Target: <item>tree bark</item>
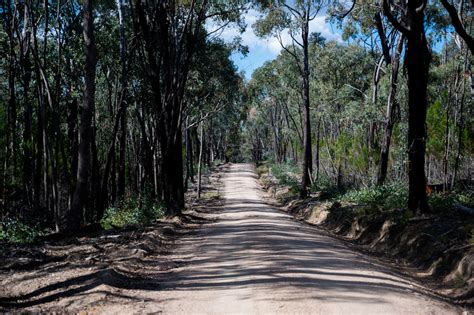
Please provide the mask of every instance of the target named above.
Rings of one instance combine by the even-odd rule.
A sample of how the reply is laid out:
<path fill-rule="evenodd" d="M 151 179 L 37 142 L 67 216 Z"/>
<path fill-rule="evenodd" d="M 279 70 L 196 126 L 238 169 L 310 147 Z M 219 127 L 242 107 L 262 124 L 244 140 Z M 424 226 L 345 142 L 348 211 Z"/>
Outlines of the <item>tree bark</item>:
<path fill-rule="evenodd" d="M 78 165 L 76 185 L 72 204 L 66 215 L 66 229 L 70 232 L 77 230 L 81 227 L 82 212 L 88 196 L 88 184 L 90 175 L 91 161 L 92 121 L 94 113 L 95 101 L 96 54 L 94 33 L 92 0 L 84 0 L 83 9 L 83 34 L 85 45 L 85 86 L 83 100 L 83 106 L 81 114 L 80 129 L 80 141 L 78 153 Z"/>
<path fill-rule="evenodd" d="M 119 18 L 120 46 L 120 60 L 122 72 L 121 75 L 121 93 L 120 97 L 121 119 L 120 147 L 119 150 L 119 165 L 118 186 L 117 193 L 119 198 L 123 198 L 125 193 L 126 179 L 126 147 L 127 125 L 127 104 L 125 99 L 127 88 L 127 76 L 126 61 L 125 30 L 123 18 L 123 5 L 122 0 L 116 0 L 116 2 Z"/>
<path fill-rule="evenodd" d="M 30 38 L 31 34 L 29 22 L 30 18 L 29 16 L 30 2 L 26 2 L 24 9 L 24 17 L 23 28 L 20 45 L 21 49 L 20 54 L 20 60 L 22 71 L 23 97 L 24 103 L 23 122 L 24 126 L 23 133 L 23 179 L 28 206 L 32 206 L 33 202 L 33 189 L 32 185 L 34 169 L 33 162 L 33 154 L 32 149 L 33 145 L 32 130 L 32 115 L 33 113 L 31 101 L 29 97 L 29 92 L 32 68 L 30 57 Z"/>
<path fill-rule="evenodd" d="M 424 168 L 425 163 L 426 131 L 425 125 L 428 100 L 427 99 L 427 89 L 429 69 L 431 58 L 426 39 L 424 25 L 424 10 L 419 11 L 418 8 L 423 5 L 423 0 L 408 2 L 408 15 L 407 19 L 410 31 L 407 41 L 407 46 L 405 60 L 408 76 L 409 99 L 408 104 L 408 168 L 409 185 L 408 208 L 413 211 L 423 214 L 429 212 L 426 193 L 426 180 Z"/>
<path fill-rule="evenodd" d="M 426 0 L 417 0 L 408 2 L 402 22 L 398 21 L 391 12 L 390 4 L 390 0 L 383 0 L 383 8 L 385 14 L 393 26 L 400 32 L 407 37 L 407 44 L 405 56 L 405 64 L 408 76 L 408 88 L 409 92 L 408 101 L 408 170 L 409 186 L 408 207 L 411 211 L 423 214 L 429 212 L 426 193 L 426 180 L 424 167 L 425 165 L 426 129 L 425 124 L 428 101 L 427 96 L 427 90 L 429 70 L 431 59 L 431 55 L 428 46 L 426 37 L 424 24 Z"/>

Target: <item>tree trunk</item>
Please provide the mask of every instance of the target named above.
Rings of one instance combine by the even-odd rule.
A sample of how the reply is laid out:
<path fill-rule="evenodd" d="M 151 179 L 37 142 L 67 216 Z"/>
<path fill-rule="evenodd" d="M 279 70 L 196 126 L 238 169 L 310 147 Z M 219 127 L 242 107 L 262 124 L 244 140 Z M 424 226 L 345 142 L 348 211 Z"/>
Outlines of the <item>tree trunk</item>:
<path fill-rule="evenodd" d="M 94 34 L 92 0 L 84 0 L 83 9 L 83 33 L 85 44 L 85 84 L 83 106 L 81 114 L 80 129 L 80 141 L 78 153 L 78 165 L 76 185 L 72 204 L 66 215 L 66 229 L 71 232 L 77 230 L 81 225 L 82 212 L 88 196 L 87 192 L 91 166 L 90 155 L 92 136 L 92 119 L 94 114 L 95 100 L 96 53 Z"/>
<path fill-rule="evenodd" d="M 458 172 L 460 164 L 460 159 L 463 148 L 463 140 L 464 122 L 463 113 L 464 109 L 465 89 L 465 84 L 466 78 L 465 80 L 465 76 L 462 80 L 461 96 L 459 102 L 460 102 L 457 125 L 458 129 L 458 144 L 457 149 L 454 166 L 453 176 L 451 184 L 451 187 L 454 187 L 458 176 Z M 467 56 L 464 58 L 468 58 Z"/>
<path fill-rule="evenodd" d="M 408 169 L 409 185 L 408 208 L 414 212 L 418 212 L 422 214 L 429 212 L 426 193 L 425 161 L 426 129 L 425 125 L 427 108 L 427 89 L 429 69 L 431 58 L 426 39 L 424 25 L 424 10 L 417 10 L 423 5 L 423 0 L 408 2 L 408 22 L 410 33 L 407 37 L 407 46 L 405 60 L 408 76 L 409 99 L 408 104 Z"/>
<path fill-rule="evenodd" d="M 193 149 L 192 140 L 190 134 L 191 132 L 186 125 L 185 134 L 186 157 L 186 171 L 185 186 L 185 190 L 189 189 L 188 188 L 189 180 L 194 183 L 193 156 Z M 187 120 L 188 122 L 188 117 Z"/>
<path fill-rule="evenodd" d="M 121 77 L 121 93 L 120 97 L 121 119 L 120 147 L 119 150 L 119 163 L 118 186 L 117 193 L 119 198 L 123 198 L 125 193 L 126 179 L 126 147 L 127 125 L 127 114 L 126 116 L 127 107 L 125 99 L 127 88 L 127 73 L 125 55 L 126 51 L 125 42 L 126 44 L 125 35 L 125 31 L 123 17 L 123 5 L 122 0 L 116 0 L 116 2 L 119 18 L 120 46 L 120 61 L 122 70 Z"/>
<path fill-rule="evenodd" d="M 312 163 L 311 136 L 310 106 L 310 92 L 309 79 L 310 75 L 309 66 L 309 55 L 308 50 L 309 44 L 308 40 L 309 30 L 309 12 L 306 12 L 305 17 L 305 21 L 302 30 L 303 52 L 303 95 L 304 115 L 303 150 L 303 171 L 301 188 L 300 193 L 300 198 L 306 198 L 308 195 L 308 191 L 311 185 Z"/>
<path fill-rule="evenodd" d="M 317 129 L 316 142 L 315 162 L 316 164 L 316 173 L 315 180 L 316 182 L 319 178 L 320 168 L 320 133 L 321 121 L 321 117 L 318 121 Z"/>
<path fill-rule="evenodd" d="M 203 129 L 203 123 L 201 120 L 200 125 L 200 139 L 201 137 L 199 153 L 198 168 L 198 174 L 197 193 L 198 199 L 202 198 L 201 197 L 201 184 L 202 170 L 203 150 L 203 142 L 204 144 L 203 138 L 204 134 Z"/>
<path fill-rule="evenodd" d="M 34 169 L 33 162 L 33 156 L 32 149 L 33 145 L 32 130 L 32 117 L 33 111 L 31 102 L 29 98 L 29 89 L 30 85 L 32 68 L 30 58 L 30 41 L 29 12 L 30 4 L 25 2 L 24 17 L 24 26 L 21 38 L 21 50 L 20 61 L 23 74 L 22 80 L 23 88 L 24 109 L 23 118 L 24 127 L 23 132 L 23 179 L 26 197 L 28 205 L 31 206 L 33 202 L 33 189 L 32 185 Z"/>
<path fill-rule="evenodd" d="M 389 94 L 386 113 L 384 133 L 381 150 L 379 172 L 377 182 L 378 185 L 383 185 L 386 179 L 387 173 L 389 154 L 392 133 L 396 118 L 396 109 L 398 105 L 396 99 L 398 83 L 398 76 L 400 61 L 400 57 L 403 49 L 404 39 L 404 35 L 400 34 L 394 55 L 391 59 L 391 72 Z"/>

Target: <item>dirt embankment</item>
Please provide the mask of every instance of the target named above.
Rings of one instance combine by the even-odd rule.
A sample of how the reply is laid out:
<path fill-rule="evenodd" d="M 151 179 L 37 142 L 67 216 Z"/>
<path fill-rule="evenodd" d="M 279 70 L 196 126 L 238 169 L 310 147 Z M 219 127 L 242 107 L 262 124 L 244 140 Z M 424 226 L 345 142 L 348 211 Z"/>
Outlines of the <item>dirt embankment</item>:
<path fill-rule="evenodd" d="M 298 219 L 320 227 L 329 233 L 349 242 L 360 250 L 378 257 L 387 263 L 394 264 L 405 273 L 421 281 L 438 293 L 443 295 L 462 305 L 474 306 L 474 241 L 471 234 L 474 226 L 474 216 L 461 212 L 434 215 L 429 217 L 419 217 L 407 218 L 403 210 L 385 211 L 367 210 L 367 206 L 334 200 L 324 201 L 318 196 L 304 200 L 293 198 L 288 198 L 288 187 L 280 185 L 268 174 L 263 174 L 262 184 L 272 198 L 278 199 L 281 207 Z"/>

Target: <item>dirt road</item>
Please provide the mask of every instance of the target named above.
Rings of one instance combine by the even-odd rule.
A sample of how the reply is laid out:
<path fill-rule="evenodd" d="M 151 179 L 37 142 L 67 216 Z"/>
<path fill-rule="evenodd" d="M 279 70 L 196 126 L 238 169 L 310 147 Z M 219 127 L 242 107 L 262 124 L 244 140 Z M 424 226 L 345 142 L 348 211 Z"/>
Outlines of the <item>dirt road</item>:
<path fill-rule="evenodd" d="M 161 305 L 153 310 L 179 314 L 276 314 L 421 314 L 457 314 L 460 310 L 422 294 L 423 290 L 383 268 L 368 262 L 367 258 L 349 249 L 338 241 L 323 235 L 318 230 L 294 220 L 289 216 L 265 203 L 257 186 L 257 178 L 250 164 L 234 164 L 224 176 L 224 193 L 226 204 L 215 223 L 206 227 L 200 237 L 192 236 L 184 246 L 189 253 L 194 253 L 189 259 L 187 266 L 180 271 L 178 277 L 165 284 L 167 290 L 160 292 Z"/>
<path fill-rule="evenodd" d="M 111 265 L 104 264 L 100 255 L 95 264 L 93 256 L 79 261 L 67 261 L 22 272 L 14 272 L 0 279 L 0 313 L 3 306 L 16 311 L 23 309 L 38 312 L 57 310 L 61 312 L 78 312 L 115 314 L 152 313 L 177 314 L 459 314 L 462 310 L 423 294 L 424 290 L 387 269 L 374 263 L 368 258 L 349 249 L 338 241 L 321 233 L 315 228 L 295 220 L 288 215 L 264 202 L 253 167 L 248 164 L 234 164 L 224 173 L 222 189 L 226 205 L 210 211 L 207 215 L 217 220 L 179 239 L 172 255 L 144 257 L 142 262 L 134 267 L 128 263 L 128 272 L 120 272 L 123 253 L 106 253 Z M 178 267 L 163 273 L 159 270 L 169 263 Z M 69 257 L 83 245 L 71 244 Z M 136 257 L 140 252 L 135 248 L 131 258 L 141 260 Z M 101 248 L 96 255 L 103 254 Z"/>

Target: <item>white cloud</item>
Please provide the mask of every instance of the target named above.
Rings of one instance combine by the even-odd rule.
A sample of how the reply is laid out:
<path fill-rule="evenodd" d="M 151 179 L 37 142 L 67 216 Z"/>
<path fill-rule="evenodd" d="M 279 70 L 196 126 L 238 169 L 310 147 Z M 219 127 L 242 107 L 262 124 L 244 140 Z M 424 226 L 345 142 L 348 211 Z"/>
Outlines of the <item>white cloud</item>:
<path fill-rule="evenodd" d="M 217 32 L 219 38 L 220 38 L 227 42 L 232 42 L 236 36 L 240 36 L 242 39 L 242 44 L 247 46 L 251 49 L 261 44 L 262 41 L 266 41 L 260 38 L 254 33 L 252 29 L 252 25 L 260 18 L 261 14 L 257 11 L 253 9 L 249 9 L 247 13 L 246 12 L 244 16 L 244 20 L 247 26 L 244 32 L 240 34 L 240 31 L 237 25 L 230 25 L 225 28 L 221 31 Z M 220 26 L 220 25 L 213 21 L 208 21 L 207 25 L 207 29 L 212 32 L 213 30 L 217 30 Z"/>
<path fill-rule="evenodd" d="M 246 64 L 252 64 L 251 68 L 254 68 L 257 63 L 261 65 L 266 60 L 274 59 L 280 52 L 282 48 L 278 39 L 274 37 L 264 38 L 262 39 L 255 34 L 252 27 L 255 23 L 262 15 L 257 11 L 253 9 L 249 9 L 244 15 L 245 22 L 247 26 L 244 32 L 241 34 L 239 28 L 235 25 L 228 26 L 215 35 L 227 42 L 232 42 L 236 36 L 240 36 L 242 40 L 242 45 L 248 46 L 249 50 L 248 60 L 238 67 L 242 68 L 242 65 L 247 68 Z M 309 23 L 310 32 L 319 32 L 328 40 L 342 41 L 340 35 L 332 31 L 330 24 L 326 22 L 326 15 L 320 15 Z M 289 45 L 293 41 L 287 30 L 281 34 L 281 40 L 284 45 Z M 211 20 L 207 24 L 207 29 L 210 31 L 215 30 L 220 26 Z M 296 38 L 300 37 L 297 33 Z"/>
<path fill-rule="evenodd" d="M 247 26 L 246 30 L 241 34 L 237 26 L 234 25 L 227 27 L 221 31 L 218 37 L 222 38 L 225 42 L 230 42 L 237 36 L 241 36 L 242 40 L 242 44 L 248 46 L 250 50 L 258 48 L 266 48 L 274 54 L 278 54 L 282 49 L 278 39 L 273 37 L 265 39 L 259 38 L 253 31 L 252 27 L 261 16 L 259 12 L 253 9 L 249 9 L 247 13 L 244 16 L 245 22 Z M 326 15 L 321 15 L 310 21 L 310 32 L 318 32 L 322 34 L 322 36 L 329 40 L 341 41 L 341 37 L 332 31 L 329 24 L 326 21 Z M 284 45 L 290 45 L 292 40 L 287 30 L 281 34 L 281 38 Z M 213 30 L 217 29 L 218 25 L 212 21 L 208 23 L 208 29 Z"/>

